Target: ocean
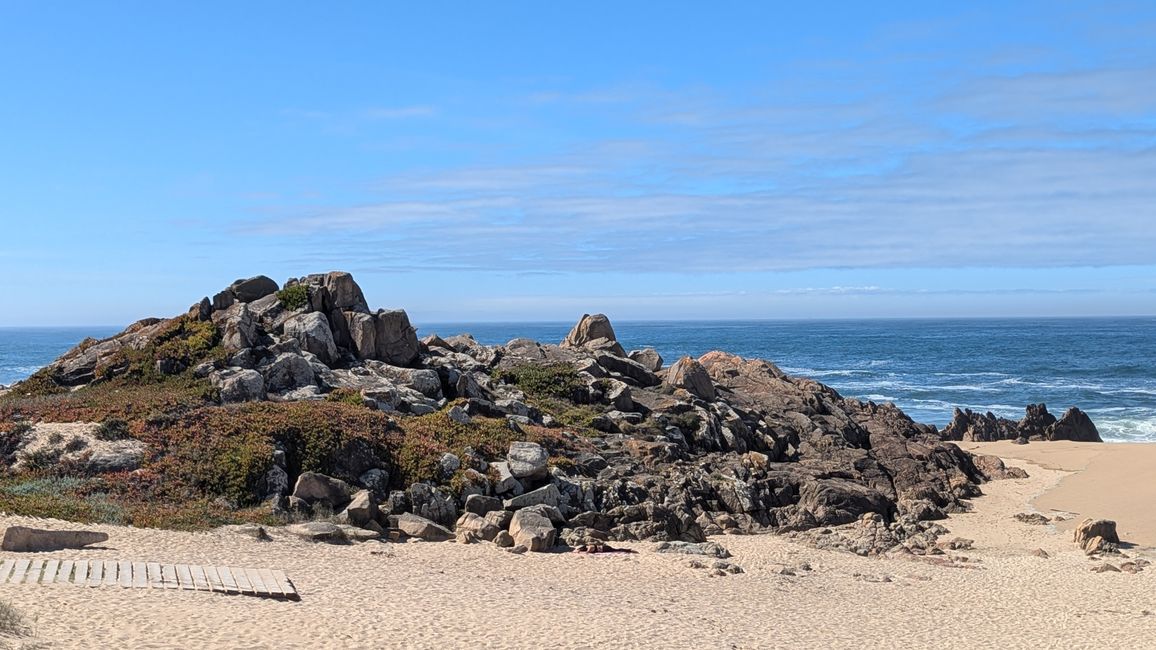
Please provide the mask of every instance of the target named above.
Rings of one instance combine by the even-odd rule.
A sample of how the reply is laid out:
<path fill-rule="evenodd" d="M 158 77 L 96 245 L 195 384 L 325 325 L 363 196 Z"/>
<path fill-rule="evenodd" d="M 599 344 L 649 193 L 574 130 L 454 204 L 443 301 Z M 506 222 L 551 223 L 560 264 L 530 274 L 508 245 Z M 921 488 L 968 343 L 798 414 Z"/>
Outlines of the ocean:
<path fill-rule="evenodd" d="M 669 363 L 682 355 L 697 356 L 714 349 L 771 360 L 788 373 L 811 377 L 835 388 L 844 396 L 896 403 L 917 421 L 944 426 L 957 406 L 1018 419 L 1027 403 L 1044 402 L 1056 416 L 1071 405 L 1089 412 L 1106 441 L 1156 441 L 1156 318 L 984 319 L 933 319 L 838 321 L 690 321 L 614 322 L 616 333 L 625 348 L 655 347 Z M 116 333 L 117 328 L 0 328 L 0 385 L 15 382 L 49 362 L 87 336 L 102 337 Z M 518 336 L 553 343 L 563 339 L 573 323 L 418 323 L 419 337 L 433 332 L 446 336 L 468 331 L 484 344 L 500 344 Z"/>

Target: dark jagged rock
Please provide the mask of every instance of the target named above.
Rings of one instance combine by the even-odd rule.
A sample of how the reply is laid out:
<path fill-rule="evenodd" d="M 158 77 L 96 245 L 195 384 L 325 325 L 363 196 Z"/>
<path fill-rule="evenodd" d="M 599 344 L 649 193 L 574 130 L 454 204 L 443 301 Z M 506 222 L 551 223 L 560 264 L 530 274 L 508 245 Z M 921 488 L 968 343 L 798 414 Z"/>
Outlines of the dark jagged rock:
<path fill-rule="evenodd" d="M 1066 440 L 1080 442 L 1102 442 L 1102 439 L 1096 427 L 1088 415 L 1079 409 L 1072 406 L 1058 420 L 1048 427 L 1044 437 L 1049 440 Z"/>

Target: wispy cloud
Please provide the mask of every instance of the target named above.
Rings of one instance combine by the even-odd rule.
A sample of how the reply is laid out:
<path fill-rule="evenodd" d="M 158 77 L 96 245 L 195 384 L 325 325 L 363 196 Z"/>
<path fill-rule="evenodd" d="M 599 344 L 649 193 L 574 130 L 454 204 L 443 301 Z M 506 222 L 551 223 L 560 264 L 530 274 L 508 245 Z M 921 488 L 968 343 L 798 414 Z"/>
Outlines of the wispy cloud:
<path fill-rule="evenodd" d="M 378 200 L 294 210 L 291 215 L 243 223 L 239 231 L 297 242 L 317 242 L 315 257 L 376 269 L 426 268 L 542 274 L 595 271 L 651 272 L 776 271 L 818 268 L 1111 266 L 1156 263 L 1156 94 L 1156 65 L 1087 69 L 1013 75 L 978 73 L 930 95 L 865 93 L 853 100 L 740 99 L 713 92 L 621 87 L 573 93 L 540 93 L 529 103 L 610 112 L 630 138 L 592 140 L 513 161 L 395 174 L 373 183 Z M 380 110 L 381 119 L 426 115 L 426 106 Z"/>

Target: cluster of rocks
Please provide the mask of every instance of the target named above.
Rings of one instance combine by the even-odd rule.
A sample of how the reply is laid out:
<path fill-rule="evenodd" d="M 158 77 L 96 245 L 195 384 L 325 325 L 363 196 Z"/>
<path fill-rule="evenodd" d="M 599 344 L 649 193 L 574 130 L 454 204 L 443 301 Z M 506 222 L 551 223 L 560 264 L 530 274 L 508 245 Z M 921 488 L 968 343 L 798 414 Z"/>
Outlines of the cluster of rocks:
<path fill-rule="evenodd" d="M 497 379 L 526 366 L 569 367 L 576 379 L 565 400 L 593 415 L 588 425 L 602 434 L 580 439 L 585 451 L 571 454 L 566 464 L 551 464 L 546 450 L 532 443 L 514 443 L 504 458 L 483 458 L 472 452 L 442 457 L 443 482 L 391 487 L 387 464 L 350 463 L 344 476 L 290 475 L 282 458 L 269 472 L 259 494 L 292 513 L 336 512 L 341 535 L 382 535 L 392 531 L 423 539 L 484 540 L 541 551 L 558 544 L 589 546 L 615 540 L 704 542 L 706 534 L 797 531 L 818 545 L 874 554 L 899 546 L 914 552 L 934 552 L 938 520 L 966 508 L 986 480 L 1023 476 L 994 457 L 974 455 L 943 441 L 934 426 L 915 423 L 895 405 L 847 399 L 817 381 L 786 375 L 772 363 L 719 352 L 679 359 L 669 366 L 653 349 L 625 351 L 605 315 L 585 315 L 559 345 L 518 338 L 500 346 L 484 346 L 468 335 L 418 338 L 404 311 L 369 310 L 362 292 L 348 273 L 334 272 L 289 280 L 283 289 L 264 275 L 240 281 L 193 306 L 186 317 L 215 324 L 228 357 L 224 362 L 205 363 L 191 369 L 217 386 L 221 402 L 321 399 L 333 391 L 344 390 L 372 409 L 423 415 L 443 409 L 453 421 L 467 425 L 475 418 L 504 418 L 515 432 L 525 426 L 562 427 L 515 384 Z M 72 387 L 93 381 L 120 349 L 142 349 L 165 323 L 143 320 L 115 338 L 83 345 L 49 367 L 54 379 Z M 1041 430 L 1054 434 L 1073 420 L 1066 416 Z M 961 440 L 971 428 L 952 425 L 946 435 Z M 158 371 L 181 372 L 180 367 L 158 361 Z M 449 484 L 454 475 L 468 477 L 467 486 Z"/>
<path fill-rule="evenodd" d="M 1075 407 L 1068 408 L 1059 419 L 1047 411 L 1045 403 L 1027 405 L 1024 417 L 1018 421 L 997 416 L 990 411 L 982 414 L 966 409 L 954 409 L 952 421 L 943 429 L 942 438 L 948 440 L 983 442 L 1003 440 L 1011 440 L 1024 445 L 1030 441 L 1063 440 L 1082 442 L 1103 442 L 1095 425 L 1086 413 Z"/>

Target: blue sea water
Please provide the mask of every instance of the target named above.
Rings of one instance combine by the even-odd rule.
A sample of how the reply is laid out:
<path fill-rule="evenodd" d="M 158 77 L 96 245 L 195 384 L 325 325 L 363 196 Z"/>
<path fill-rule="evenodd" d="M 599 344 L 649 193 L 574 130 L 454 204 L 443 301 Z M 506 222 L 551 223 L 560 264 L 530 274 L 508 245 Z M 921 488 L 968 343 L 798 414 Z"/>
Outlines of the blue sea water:
<path fill-rule="evenodd" d="M 697 356 L 714 349 L 773 361 L 786 372 L 816 378 L 850 397 L 895 402 L 916 420 L 943 426 L 950 420 L 953 406 L 965 407 L 1018 419 L 1027 403 L 1044 402 L 1057 415 L 1070 406 L 1078 406 L 1090 414 L 1106 440 L 1156 442 L 1156 318 L 1067 318 L 1063 319 L 1005 319 L 820 321 L 614 322 L 617 335 L 625 348 L 655 347 L 669 363 L 683 354 Z M 9 384 L 30 374 L 88 336 L 100 338 L 115 333 L 116 328 L 39 328 L 35 329 L 0 329 L 0 384 Z M 470 333 L 484 344 L 500 344 L 518 336 L 553 343 L 564 338 L 572 323 L 418 323 L 419 335 Z"/>

